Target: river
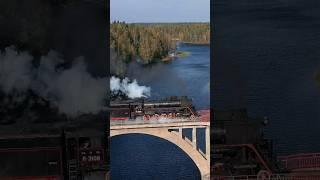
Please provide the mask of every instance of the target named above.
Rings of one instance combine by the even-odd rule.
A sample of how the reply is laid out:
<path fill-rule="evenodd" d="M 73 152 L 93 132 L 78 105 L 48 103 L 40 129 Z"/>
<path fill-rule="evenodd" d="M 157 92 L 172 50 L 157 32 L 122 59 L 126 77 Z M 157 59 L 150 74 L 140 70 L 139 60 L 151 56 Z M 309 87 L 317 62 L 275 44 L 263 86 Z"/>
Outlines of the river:
<path fill-rule="evenodd" d="M 110 147 L 110 155 L 111 179 L 116 180 L 195 180 L 200 180 L 200 173 L 198 169 L 191 159 L 180 149 L 175 145 L 162 139 L 146 135 L 135 134 L 133 135 L 124 135 L 111 138 Z M 187 96 L 192 99 L 197 110 L 210 108 L 209 92 L 210 64 L 210 50 L 209 46 L 199 45 L 192 45 L 180 44 L 178 50 L 191 52 L 190 56 L 176 59 L 167 63 L 159 63 L 142 67 L 136 63 L 129 65 L 128 76 L 131 79 L 137 79 L 140 85 L 151 86 L 151 99 L 158 99 L 170 96 Z M 197 135 L 199 139 L 198 141 L 200 149 L 205 152 L 204 137 L 204 130 L 200 130 Z M 184 133 L 187 137 L 191 138 L 191 131 L 187 129 Z"/>
<path fill-rule="evenodd" d="M 270 122 L 266 130 L 267 136 L 274 140 L 275 151 L 280 155 L 304 152 L 320 152 L 320 137 L 319 133 L 320 121 L 320 89 L 314 78 L 315 73 L 319 70 L 320 60 L 320 2 L 315 0 L 304 1 L 294 0 L 290 1 L 284 0 L 271 0 L 267 1 L 257 0 L 253 1 L 243 0 L 216 0 L 213 6 L 216 44 L 214 46 L 214 52 L 213 81 L 215 86 L 213 90 L 214 108 L 219 109 L 227 109 L 243 107 L 247 108 L 251 116 L 268 117 Z"/>

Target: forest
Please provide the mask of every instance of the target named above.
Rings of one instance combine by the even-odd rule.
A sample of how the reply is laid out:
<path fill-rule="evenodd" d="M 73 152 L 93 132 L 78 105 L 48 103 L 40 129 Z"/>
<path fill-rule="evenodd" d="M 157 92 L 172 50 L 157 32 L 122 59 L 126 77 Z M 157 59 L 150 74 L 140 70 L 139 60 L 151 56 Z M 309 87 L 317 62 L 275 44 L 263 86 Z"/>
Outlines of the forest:
<path fill-rule="evenodd" d="M 120 59 L 128 63 L 134 59 L 138 59 L 147 64 L 163 59 L 167 57 L 169 52 L 176 49 L 176 42 L 179 41 L 186 43 L 203 44 L 210 44 L 210 27 L 209 23 L 147 23 L 129 24 L 122 22 L 115 21 L 110 24 L 110 46 L 116 53 Z"/>

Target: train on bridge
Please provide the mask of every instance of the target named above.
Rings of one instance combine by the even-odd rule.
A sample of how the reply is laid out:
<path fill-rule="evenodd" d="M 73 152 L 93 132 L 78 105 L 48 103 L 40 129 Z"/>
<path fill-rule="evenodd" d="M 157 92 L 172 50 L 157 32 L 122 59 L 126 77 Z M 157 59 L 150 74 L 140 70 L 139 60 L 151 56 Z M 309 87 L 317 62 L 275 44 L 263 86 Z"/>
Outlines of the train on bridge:
<path fill-rule="evenodd" d="M 178 96 L 173 96 L 158 101 L 152 100 L 143 99 L 123 100 L 116 100 L 110 102 L 110 110 L 111 114 L 110 120 L 134 120 L 138 119 L 145 120 L 158 120 L 162 118 L 165 119 L 187 119 L 191 120 L 199 117 L 199 115 L 192 104 L 192 100 L 187 98 L 186 96 L 176 97 Z"/>

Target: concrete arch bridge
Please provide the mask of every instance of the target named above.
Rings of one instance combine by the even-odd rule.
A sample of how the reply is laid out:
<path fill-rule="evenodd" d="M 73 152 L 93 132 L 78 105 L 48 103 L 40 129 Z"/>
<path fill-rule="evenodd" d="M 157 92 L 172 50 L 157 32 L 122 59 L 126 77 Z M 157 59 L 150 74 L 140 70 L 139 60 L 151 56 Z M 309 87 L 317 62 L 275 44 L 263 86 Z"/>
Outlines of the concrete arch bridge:
<path fill-rule="evenodd" d="M 210 180 L 210 122 L 198 121 L 184 121 L 182 122 L 177 122 L 155 123 L 129 124 L 111 124 L 110 131 L 110 137 L 128 134 L 144 134 L 153 136 L 161 138 L 170 142 L 176 145 L 182 150 L 191 158 L 198 168 L 201 174 L 202 180 Z M 197 129 L 205 127 L 205 152 L 202 152 L 197 146 Z M 191 140 L 182 134 L 183 129 L 192 129 L 192 138 Z"/>

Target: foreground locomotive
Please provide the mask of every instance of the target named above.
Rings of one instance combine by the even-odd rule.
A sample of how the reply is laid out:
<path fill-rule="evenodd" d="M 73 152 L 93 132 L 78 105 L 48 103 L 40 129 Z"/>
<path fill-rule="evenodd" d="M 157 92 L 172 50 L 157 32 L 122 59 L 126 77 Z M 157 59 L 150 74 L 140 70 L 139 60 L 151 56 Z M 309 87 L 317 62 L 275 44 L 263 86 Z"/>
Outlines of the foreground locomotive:
<path fill-rule="evenodd" d="M 74 180 L 84 179 L 89 180 L 104 179 L 106 173 L 109 169 L 108 164 L 107 140 L 106 123 L 100 120 L 105 118 L 104 112 L 94 116 L 89 115 L 78 118 L 74 120 L 64 121 L 58 118 L 56 122 L 24 123 L 22 119 L 12 124 L 0 125 L 0 179 L 3 180 Z"/>
<path fill-rule="evenodd" d="M 253 118 L 249 117 L 246 109 L 238 109 L 240 110 L 218 111 L 214 111 L 214 120 L 212 133 L 211 146 L 213 146 L 211 154 L 212 159 L 211 160 L 213 163 L 211 167 L 212 179 L 217 180 L 225 178 L 240 177 L 239 178 L 252 176 L 252 179 L 259 179 L 260 176 L 269 175 L 273 173 L 277 170 L 273 152 L 272 141 L 264 137 L 263 132 L 263 128 L 268 123 L 267 119 Z"/>
<path fill-rule="evenodd" d="M 110 102 L 111 120 L 134 120 L 138 119 L 143 120 L 158 120 L 162 118 L 169 119 L 194 119 L 199 116 L 192 104 L 191 100 L 184 96 L 180 97 L 173 96 L 159 101 L 154 101 L 142 99 L 127 100 L 123 101 L 119 100 Z"/>

